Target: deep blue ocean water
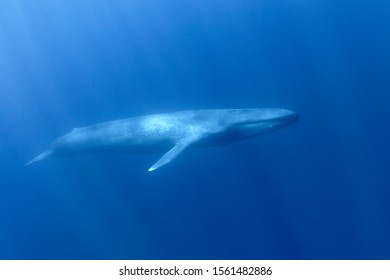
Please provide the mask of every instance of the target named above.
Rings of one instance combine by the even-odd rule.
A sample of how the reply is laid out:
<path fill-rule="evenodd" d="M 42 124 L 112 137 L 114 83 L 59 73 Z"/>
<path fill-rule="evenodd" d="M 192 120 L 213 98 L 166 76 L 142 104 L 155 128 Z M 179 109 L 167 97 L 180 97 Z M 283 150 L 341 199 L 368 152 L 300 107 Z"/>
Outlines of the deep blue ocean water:
<path fill-rule="evenodd" d="M 253 0 L 169 0 L 165 1 L 85 0 L 30 1 L 4 0 L 0 5 L 0 259 L 390 259 L 390 16 L 390 2 L 385 0 L 370 1 Z M 50 158 L 25 168 L 24 163 L 46 149 L 52 140 L 76 127 L 133 116 L 192 109 L 235 108 L 257 108 L 278 107 L 297 111 L 302 119 L 292 126 L 268 135 L 227 146 L 186 151 L 172 163 L 154 172 L 146 171 L 161 155 L 108 154 Z"/>

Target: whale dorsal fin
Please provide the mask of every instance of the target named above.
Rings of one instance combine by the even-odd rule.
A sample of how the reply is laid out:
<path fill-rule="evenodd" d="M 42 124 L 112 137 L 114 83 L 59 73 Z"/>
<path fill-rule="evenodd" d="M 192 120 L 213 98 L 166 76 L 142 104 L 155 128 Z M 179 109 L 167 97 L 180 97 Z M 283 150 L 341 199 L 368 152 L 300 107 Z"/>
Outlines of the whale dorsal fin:
<path fill-rule="evenodd" d="M 151 167 L 150 167 L 148 171 L 153 171 L 167 164 L 173 160 L 190 145 L 195 142 L 200 138 L 196 137 L 191 137 L 193 138 L 189 138 L 181 140 L 171 149 L 166 153 Z"/>

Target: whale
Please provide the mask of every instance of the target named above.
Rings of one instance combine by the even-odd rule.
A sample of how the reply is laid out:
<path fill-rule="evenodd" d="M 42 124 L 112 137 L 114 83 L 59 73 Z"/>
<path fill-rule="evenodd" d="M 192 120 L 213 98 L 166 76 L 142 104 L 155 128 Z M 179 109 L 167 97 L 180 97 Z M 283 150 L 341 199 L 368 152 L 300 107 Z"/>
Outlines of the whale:
<path fill-rule="evenodd" d="M 147 170 L 153 171 L 171 162 L 184 151 L 189 148 L 224 145 L 269 133 L 290 125 L 298 121 L 299 115 L 294 111 L 276 108 L 261 108 L 259 109 L 224 109 L 192 110 L 141 116 L 105 122 L 79 128 L 75 128 L 70 132 L 54 140 L 46 150 L 25 164 L 29 165 L 53 155 L 57 156 L 68 155 L 90 152 L 138 152 L 147 153 L 156 152 L 164 153 L 160 159 Z"/>

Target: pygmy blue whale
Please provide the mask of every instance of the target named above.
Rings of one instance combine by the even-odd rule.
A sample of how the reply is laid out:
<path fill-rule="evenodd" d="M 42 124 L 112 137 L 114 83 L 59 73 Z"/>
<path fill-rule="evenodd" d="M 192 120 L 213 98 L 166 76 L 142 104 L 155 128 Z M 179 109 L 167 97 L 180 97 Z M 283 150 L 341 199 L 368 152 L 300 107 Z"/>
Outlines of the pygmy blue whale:
<path fill-rule="evenodd" d="M 48 149 L 30 161 L 25 164 L 29 165 L 52 155 L 61 155 L 84 152 L 111 151 L 150 152 L 167 151 L 148 171 L 153 171 L 169 163 L 185 150 L 190 147 L 222 145 L 257 136 L 283 128 L 294 123 L 299 119 L 299 115 L 292 111 L 284 109 L 216 109 L 214 110 L 192 110 L 144 116 L 106 122 L 81 128 L 75 128 L 69 133 L 53 141 Z"/>

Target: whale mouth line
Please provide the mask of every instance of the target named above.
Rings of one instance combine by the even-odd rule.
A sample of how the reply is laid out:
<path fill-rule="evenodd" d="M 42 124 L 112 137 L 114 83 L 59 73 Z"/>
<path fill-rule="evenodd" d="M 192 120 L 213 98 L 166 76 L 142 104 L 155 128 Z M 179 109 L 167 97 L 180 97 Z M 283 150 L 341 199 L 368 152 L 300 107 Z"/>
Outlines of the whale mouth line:
<path fill-rule="evenodd" d="M 281 117 L 280 120 L 292 120 L 290 121 L 295 122 L 299 120 L 300 116 L 299 114 L 294 112 L 294 113 Z"/>
<path fill-rule="evenodd" d="M 288 115 L 280 117 L 275 119 L 275 126 L 278 126 L 283 127 L 288 126 L 292 124 L 293 124 L 298 121 L 300 117 L 299 114 L 298 114 L 294 112 Z"/>
<path fill-rule="evenodd" d="M 265 123 L 281 124 L 290 124 L 294 123 L 298 121 L 300 117 L 298 113 L 292 112 L 292 113 L 277 117 L 273 117 L 268 119 L 263 119 L 252 121 L 244 122 L 240 124 L 235 125 L 237 126 L 253 126 L 262 125 Z"/>

